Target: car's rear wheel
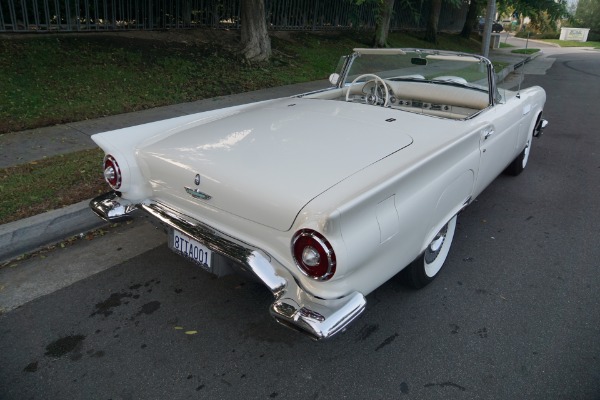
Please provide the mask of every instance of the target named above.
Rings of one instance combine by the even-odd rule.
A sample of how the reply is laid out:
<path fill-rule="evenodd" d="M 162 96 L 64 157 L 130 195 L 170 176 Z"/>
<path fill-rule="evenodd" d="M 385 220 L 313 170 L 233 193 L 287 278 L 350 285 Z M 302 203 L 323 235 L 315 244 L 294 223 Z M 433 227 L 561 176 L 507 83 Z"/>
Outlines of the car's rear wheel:
<path fill-rule="evenodd" d="M 443 226 L 420 256 L 402 271 L 402 276 L 405 282 L 414 288 L 418 289 L 423 287 L 430 283 L 436 277 L 443 266 L 449 252 L 455 232 L 457 217 L 456 215 Z"/>

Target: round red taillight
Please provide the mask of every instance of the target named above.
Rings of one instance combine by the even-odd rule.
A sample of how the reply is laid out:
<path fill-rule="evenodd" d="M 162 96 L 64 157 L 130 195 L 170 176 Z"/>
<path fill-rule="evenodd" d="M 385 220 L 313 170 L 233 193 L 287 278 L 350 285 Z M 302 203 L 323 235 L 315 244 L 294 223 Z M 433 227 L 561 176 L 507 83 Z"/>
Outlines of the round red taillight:
<path fill-rule="evenodd" d="M 116 190 L 121 187 L 122 179 L 121 171 L 119 166 L 116 160 L 112 155 L 109 154 L 104 157 L 104 177 L 106 181 L 111 187 L 112 189 Z"/>
<path fill-rule="evenodd" d="M 297 232 L 292 240 L 292 252 L 294 260 L 301 271 L 307 276 L 317 280 L 328 280 L 333 276 L 336 270 L 336 258 L 335 253 L 331 245 L 324 236 L 317 232 L 309 229 L 304 229 Z"/>

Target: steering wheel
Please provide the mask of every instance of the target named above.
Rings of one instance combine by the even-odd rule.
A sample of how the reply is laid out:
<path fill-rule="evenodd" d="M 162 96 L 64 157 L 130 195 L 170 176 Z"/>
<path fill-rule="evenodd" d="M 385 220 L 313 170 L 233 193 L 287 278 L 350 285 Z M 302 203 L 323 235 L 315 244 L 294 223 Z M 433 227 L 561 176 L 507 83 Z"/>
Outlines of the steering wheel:
<path fill-rule="evenodd" d="M 389 102 L 390 95 L 389 94 L 388 88 L 383 79 L 376 75 L 372 74 L 364 74 L 355 78 L 352 82 L 346 94 L 346 101 L 354 101 L 350 97 L 351 89 L 356 83 L 359 80 L 363 78 L 368 77 L 374 78 L 375 85 L 371 93 L 366 95 L 365 100 L 366 104 L 376 105 L 380 103 L 380 99 L 383 100 L 383 107 L 387 107 Z M 362 89 L 364 89 L 367 84 L 373 80 L 369 80 L 364 84 Z M 380 97 L 379 93 L 383 94 L 383 98 L 381 99 Z M 382 92 L 379 86 L 380 84 L 383 88 Z"/>

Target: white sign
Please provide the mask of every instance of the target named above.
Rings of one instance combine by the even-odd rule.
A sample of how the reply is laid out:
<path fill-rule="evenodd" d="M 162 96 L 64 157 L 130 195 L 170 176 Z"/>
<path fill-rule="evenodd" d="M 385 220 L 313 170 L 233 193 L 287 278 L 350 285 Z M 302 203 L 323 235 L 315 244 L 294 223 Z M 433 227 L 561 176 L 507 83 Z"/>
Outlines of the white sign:
<path fill-rule="evenodd" d="M 560 40 L 576 41 L 585 42 L 587 41 L 588 34 L 590 29 L 588 28 L 561 28 Z"/>

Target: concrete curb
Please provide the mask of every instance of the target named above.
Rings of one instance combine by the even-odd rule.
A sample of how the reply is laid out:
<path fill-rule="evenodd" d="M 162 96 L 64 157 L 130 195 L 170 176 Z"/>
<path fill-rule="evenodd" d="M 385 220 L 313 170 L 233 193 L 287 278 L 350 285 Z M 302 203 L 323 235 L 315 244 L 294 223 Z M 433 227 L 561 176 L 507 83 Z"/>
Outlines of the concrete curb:
<path fill-rule="evenodd" d="M 89 199 L 79 203 L 10 223 L 0 225 L 0 263 L 8 261 L 20 255 L 34 251 L 48 245 L 56 243 L 68 237 L 98 228 L 107 224 L 92 212 L 89 206 Z"/>

